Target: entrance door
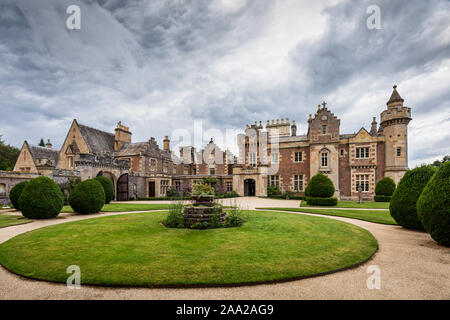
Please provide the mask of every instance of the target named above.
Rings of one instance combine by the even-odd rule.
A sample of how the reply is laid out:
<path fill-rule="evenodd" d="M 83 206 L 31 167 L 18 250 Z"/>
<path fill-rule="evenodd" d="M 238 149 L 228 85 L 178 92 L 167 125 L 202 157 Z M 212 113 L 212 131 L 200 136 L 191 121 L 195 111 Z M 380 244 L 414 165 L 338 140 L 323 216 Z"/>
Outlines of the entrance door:
<path fill-rule="evenodd" d="M 244 182 L 244 195 L 247 196 L 255 196 L 256 189 L 255 184 L 255 180 L 253 179 L 246 179 Z"/>
<path fill-rule="evenodd" d="M 156 196 L 155 191 L 155 181 L 150 181 L 149 184 L 149 197 L 154 197 Z"/>
<path fill-rule="evenodd" d="M 124 175 L 120 176 L 117 182 L 117 200 L 120 201 L 127 201 L 129 200 L 128 191 L 128 174 L 122 174 Z"/>

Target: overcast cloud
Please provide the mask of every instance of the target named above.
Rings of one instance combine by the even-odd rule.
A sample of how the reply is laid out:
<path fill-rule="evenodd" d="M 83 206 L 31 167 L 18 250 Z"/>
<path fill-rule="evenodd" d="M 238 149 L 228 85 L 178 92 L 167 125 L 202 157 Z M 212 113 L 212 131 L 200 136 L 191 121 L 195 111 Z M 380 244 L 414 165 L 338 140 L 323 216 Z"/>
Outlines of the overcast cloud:
<path fill-rule="evenodd" d="M 243 129 L 247 123 L 262 120 L 288 118 L 297 122 L 300 134 L 306 134 L 308 114 L 315 112 L 318 104 L 325 100 L 330 108 L 341 120 L 341 133 L 352 133 L 363 127 L 369 128 L 373 116 L 378 116 L 384 110 L 395 83 L 413 114 L 409 135 L 410 167 L 450 154 L 450 21 L 449 2 L 444 0 L 316 1 L 284 0 L 251 0 L 182 1 L 152 0 L 130 1 L 108 0 L 0 0 L 0 133 L 7 142 L 20 147 L 24 139 L 36 145 L 42 137 L 50 139 L 59 148 L 74 117 L 81 123 L 112 132 L 118 120 L 131 127 L 134 141 L 144 141 L 153 136 L 161 143 L 162 137 L 181 127 L 192 132 L 194 120 L 202 120 L 204 129 Z M 81 30 L 66 30 L 66 8 L 73 3 L 81 7 Z M 381 9 L 381 30 L 369 30 L 366 26 L 368 5 L 378 5 Z"/>

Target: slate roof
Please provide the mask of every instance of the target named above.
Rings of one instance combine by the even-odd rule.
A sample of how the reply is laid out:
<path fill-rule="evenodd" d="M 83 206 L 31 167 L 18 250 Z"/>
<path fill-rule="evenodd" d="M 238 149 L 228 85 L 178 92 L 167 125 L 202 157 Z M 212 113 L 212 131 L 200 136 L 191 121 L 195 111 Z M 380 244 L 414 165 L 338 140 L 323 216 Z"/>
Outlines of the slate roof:
<path fill-rule="evenodd" d="M 59 151 L 55 149 L 45 147 L 37 146 L 29 146 L 29 149 L 33 157 L 33 159 L 44 159 L 51 160 L 54 165 L 56 165 L 59 157 Z"/>
<path fill-rule="evenodd" d="M 167 151 L 160 149 L 153 137 L 152 138 L 145 142 L 129 143 L 124 145 L 119 151 L 115 153 L 115 156 L 123 156 L 142 155 L 154 158 L 164 159 L 171 160 L 171 154 Z"/>
<path fill-rule="evenodd" d="M 78 125 L 81 133 L 85 141 L 88 145 L 92 153 L 114 152 L 114 142 L 115 136 L 114 134 L 103 131 L 83 125 L 79 124 Z"/>

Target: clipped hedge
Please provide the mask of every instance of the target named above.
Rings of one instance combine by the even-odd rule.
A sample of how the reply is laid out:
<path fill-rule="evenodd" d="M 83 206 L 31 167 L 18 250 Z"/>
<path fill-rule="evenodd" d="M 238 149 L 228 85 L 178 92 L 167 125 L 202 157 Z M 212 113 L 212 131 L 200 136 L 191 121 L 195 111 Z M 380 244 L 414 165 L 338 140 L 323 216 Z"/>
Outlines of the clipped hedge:
<path fill-rule="evenodd" d="M 105 193 L 102 184 L 95 179 L 89 179 L 79 183 L 72 192 L 69 197 L 69 203 L 73 210 L 78 213 L 83 214 L 96 213 L 101 210 L 105 203 Z"/>
<path fill-rule="evenodd" d="M 375 195 L 374 197 L 374 201 L 377 202 L 390 202 L 392 197 L 391 196 L 381 195 Z"/>
<path fill-rule="evenodd" d="M 435 241 L 444 246 L 450 246 L 450 162 L 444 162 L 429 182 L 425 187 L 417 203 L 417 210 L 419 218 L 426 230 Z"/>
<path fill-rule="evenodd" d="M 389 208 L 391 216 L 400 225 L 406 228 L 413 229 L 424 230 L 424 227 L 418 217 L 416 207 L 417 201 L 428 182 L 436 171 L 436 168 L 429 166 L 423 166 L 410 170 L 408 170 L 400 181 L 391 199 Z"/>
<path fill-rule="evenodd" d="M 338 202 L 338 199 L 333 197 L 334 198 L 328 198 L 330 197 L 325 198 L 321 197 L 313 197 L 307 196 L 306 199 L 306 201 L 308 205 L 323 206 L 336 206 Z"/>
<path fill-rule="evenodd" d="M 19 199 L 24 189 L 27 185 L 30 182 L 28 181 L 24 181 L 15 185 L 10 191 L 9 197 L 12 204 L 14 208 L 20 211 L 21 211 L 19 204 Z"/>
<path fill-rule="evenodd" d="M 23 216 L 32 219 L 43 219 L 56 217 L 60 212 L 64 204 L 64 196 L 59 186 L 50 178 L 43 176 L 31 180 L 26 185 L 19 199 L 19 206 L 21 209 Z"/>
<path fill-rule="evenodd" d="M 98 176 L 94 179 L 101 183 L 105 193 L 105 204 L 109 204 L 114 198 L 115 197 L 114 186 L 113 182 L 109 178 L 102 176 Z"/>
<path fill-rule="evenodd" d="M 396 188 L 396 185 L 393 179 L 389 177 L 386 177 L 382 179 L 376 184 L 375 193 L 378 196 L 392 196 Z"/>
<path fill-rule="evenodd" d="M 305 196 L 313 197 L 326 198 L 332 197 L 335 191 L 335 188 L 333 183 L 329 177 L 321 173 L 319 173 L 312 177 L 307 186 L 305 190 Z"/>

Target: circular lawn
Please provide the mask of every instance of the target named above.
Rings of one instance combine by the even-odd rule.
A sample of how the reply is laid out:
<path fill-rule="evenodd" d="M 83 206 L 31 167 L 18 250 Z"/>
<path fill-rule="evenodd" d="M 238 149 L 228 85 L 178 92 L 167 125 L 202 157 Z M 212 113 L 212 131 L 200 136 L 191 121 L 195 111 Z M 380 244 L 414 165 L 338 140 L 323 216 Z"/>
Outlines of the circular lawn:
<path fill-rule="evenodd" d="M 80 266 L 82 284 L 121 286 L 186 286 L 212 286 L 246 284 L 294 279 L 332 271 L 356 265 L 370 258 L 377 249 L 376 239 L 367 231 L 354 225 L 330 219 L 289 213 L 251 211 L 246 223 L 242 227 L 204 230 L 170 229 L 160 225 L 167 213 L 138 213 L 95 218 L 55 225 L 19 235 L 0 245 L 0 263 L 13 272 L 27 277 L 65 283 L 70 274 L 65 273 L 70 265 Z"/>

